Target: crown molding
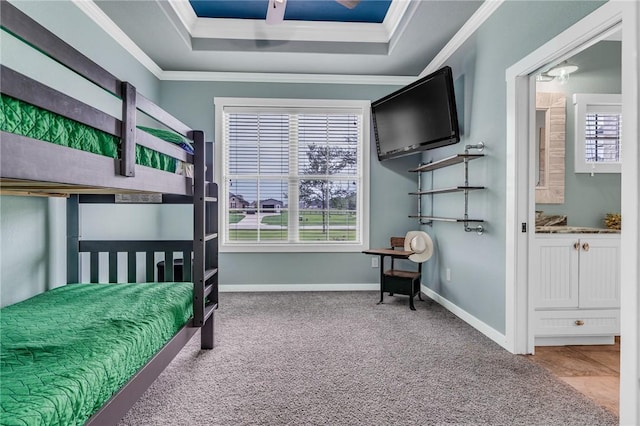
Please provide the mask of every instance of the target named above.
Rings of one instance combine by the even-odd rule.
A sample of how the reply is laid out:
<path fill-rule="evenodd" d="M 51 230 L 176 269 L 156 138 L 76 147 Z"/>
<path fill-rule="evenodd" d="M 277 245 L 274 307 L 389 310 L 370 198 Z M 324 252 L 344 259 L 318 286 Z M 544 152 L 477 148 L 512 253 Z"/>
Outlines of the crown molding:
<path fill-rule="evenodd" d="M 482 4 L 460 29 L 434 58 L 420 74 L 419 79 L 441 68 L 452 55 L 463 45 L 465 41 L 470 38 L 492 14 L 503 4 L 505 0 L 485 0 Z"/>
<path fill-rule="evenodd" d="M 397 20 L 394 27 L 390 31 L 391 37 L 388 44 L 388 50 L 389 54 L 394 50 L 398 42 L 403 34 L 407 28 L 418 8 L 419 2 L 410 0 L 402 3 L 406 5 L 402 12 L 402 18 Z"/>
<path fill-rule="evenodd" d="M 188 0 L 168 0 L 169 4 L 174 11 L 184 27 L 190 34 L 197 23 L 198 18 L 190 4 Z M 161 3 L 163 0 L 156 0 L 156 2 Z"/>
<path fill-rule="evenodd" d="M 109 18 L 93 1 L 79 0 L 70 0 L 76 6 L 97 24 L 103 30 L 110 36 L 123 48 L 154 75 L 159 78 L 163 71 L 160 67 Z"/>
<path fill-rule="evenodd" d="M 398 85 L 403 86 L 415 80 L 414 76 L 390 76 L 356 75 L 309 74 L 245 73 L 222 72 L 176 71 L 164 71 L 116 25 L 92 0 L 71 0 L 76 6 L 88 16 L 139 62 L 160 80 L 165 81 L 197 81 L 220 82 L 252 82 L 285 83 L 328 84 L 359 84 L 382 85 Z M 183 1 L 172 1 L 173 4 L 189 4 Z"/>
<path fill-rule="evenodd" d="M 395 36 L 401 22 L 403 22 L 403 19 L 410 5 L 419 3 L 415 0 L 394 0 L 391 4 L 386 15 L 384 20 L 382 24 L 384 27 L 388 36 L 388 40 L 390 40 Z"/>
<path fill-rule="evenodd" d="M 448 59 L 499 7 L 506 0 L 486 0 L 423 71 L 419 76 L 386 76 L 364 75 L 258 73 L 201 72 L 197 71 L 164 71 L 118 27 L 92 0 L 71 0 L 76 6 L 88 16 L 139 62 L 160 80 L 167 81 L 251 82 L 327 84 L 406 85 L 440 68 Z M 180 22 L 190 31 L 197 27 L 198 19 L 186 0 L 172 0 L 168 2 L 180 18 Z M 416 0 L 393 0 L 392 6 L 397 5 L 392 12 L 401 18 L 406 13 L 410 6 Z M 395 31 L 401 31 L 403 26 L 396 23 L 391 28 Z M 381 28 L 380 24 L 371 24 Z"/>
<path fill-rule="evenodd" d="M 259 73 L 215 72 L 185 71 L 163 71 L 159 79 L 167 81 L 196 81 L 219 82 L 243 82 L 266 83 L 295 83 L 318 84 L 347 84 L 352 85 L 356 84 L 367 85 L 396 85 L 403 86 L 415 81 L 416 77 L 412 76 L 392 76 L 358 75 L 314 74 Z"/>

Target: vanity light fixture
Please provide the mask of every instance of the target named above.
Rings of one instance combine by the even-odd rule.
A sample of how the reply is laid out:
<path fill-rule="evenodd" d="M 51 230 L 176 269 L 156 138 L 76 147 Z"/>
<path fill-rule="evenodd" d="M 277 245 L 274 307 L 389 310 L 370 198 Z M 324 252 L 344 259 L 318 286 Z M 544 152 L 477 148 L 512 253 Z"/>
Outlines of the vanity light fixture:
<path fill-rule="evenodd" d="M 561 84 L 564 84 L 569 79 L 569 75 L 574 72 L 578 70 L 578 66 L 569 62 L 565 60 L 565 61 L 553 67 L 547 71 L 548 76 L 556 77 Z"/>

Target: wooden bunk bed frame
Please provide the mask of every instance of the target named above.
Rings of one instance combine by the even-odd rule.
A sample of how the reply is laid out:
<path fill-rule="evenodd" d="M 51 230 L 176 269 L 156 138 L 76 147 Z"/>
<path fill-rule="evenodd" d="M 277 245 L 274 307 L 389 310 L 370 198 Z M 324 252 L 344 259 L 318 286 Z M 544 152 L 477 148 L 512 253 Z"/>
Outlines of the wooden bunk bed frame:
<path fill-rule="evenodd" d="M 213 180 L 212 144 L 205 143 L 203 131 L 193 130 L 138 93 L 133 85 L 121 81 L 46 29 L 5 0 L 0 0 L 0 22 L 3 29 L 103 89 L 122 99 L 122 121 L 42 84 L 4 66 L 0 67 L 0 91 L 4 94 L 121 138 L 120 155 L 115 159 L 6 132 L 0 133 L 0 195 L 69 196 L 67 203 L 68 254 L 67 283 L 79 282 L 80 253 L 89 252 L 91 282 L 98 282 L 98 253 L 109 252 L 109 282 L 117 282 L 117 253 L 127 252 L 128 278 L 134 282 L 136 277 L 136 252 L 146 252 L 146 274 L 149 281 L 154 281 L 154 253 L 165 253 L 165 281 L 173 281 L 173 252 L 183 253 L 185 281 L 193 281 L 193 317 L 172 339 L 87 421 L 87 425 L 116 424 L 197 331 L 201 329 L 201 349 L 211 349 L 214 345 L 214 311 L 218 305 L 217 188 Z M 105 202 L 105 195 L 88 196 L 76 194 L 129 194 L 134 193 L 162 193 L 163 202 L 193 204 L 194 224 L 194 239 L 187 241 L 86 241 L 79 238 L 79 202 Z M 134 164 L 136 145 L 142 145 L 186 163 L 193 164 L 194 172 L 191 178 Z M 193 142 L 194 156 L 179 147 L 136 129 L 137 109 Z M 108 202 L 113 202 L 115 195 L 106 195 Z"/>

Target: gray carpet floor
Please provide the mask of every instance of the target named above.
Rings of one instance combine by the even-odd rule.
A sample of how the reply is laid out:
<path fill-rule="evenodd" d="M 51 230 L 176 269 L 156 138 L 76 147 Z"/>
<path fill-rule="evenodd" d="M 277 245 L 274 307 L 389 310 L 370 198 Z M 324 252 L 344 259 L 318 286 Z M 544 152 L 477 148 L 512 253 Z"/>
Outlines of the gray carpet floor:
<path fill-rule="evenodd" d="M 385 297 L 385 304 L 376 306 L 377 292 L 301 292 L 297 293 L 222 293 L 220 307 L 216 314 L 216 349 L 209 351 L 199 351 L 199 333 L 195 336 L 119 424 L 124 425 L 509 425 L 612 425 L 619 423 L 617 417 L 592 402 L 525 357 L 511 354 L 432 301 L 416 302 L 417 311 L 409 311 L 407 297 Z"/>

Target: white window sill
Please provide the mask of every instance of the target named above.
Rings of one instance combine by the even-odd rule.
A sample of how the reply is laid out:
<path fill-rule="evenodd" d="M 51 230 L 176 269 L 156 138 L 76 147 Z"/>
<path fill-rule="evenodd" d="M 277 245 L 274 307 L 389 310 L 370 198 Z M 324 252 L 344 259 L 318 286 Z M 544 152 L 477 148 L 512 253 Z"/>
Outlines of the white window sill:
<path fill-rule="evenodd" d="M 329 245 L 309 244 L 297 244 L 285 243 L 283 244 L 265 244 L 257 245 L 235 244 L 221 244 L 218 250 L 222 253 L 299 253 L 303 252 L 318 253 L 320 252 L 325 253 L 360 252 L 369 248 L 363 244 L 333 244 Z"/>

